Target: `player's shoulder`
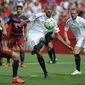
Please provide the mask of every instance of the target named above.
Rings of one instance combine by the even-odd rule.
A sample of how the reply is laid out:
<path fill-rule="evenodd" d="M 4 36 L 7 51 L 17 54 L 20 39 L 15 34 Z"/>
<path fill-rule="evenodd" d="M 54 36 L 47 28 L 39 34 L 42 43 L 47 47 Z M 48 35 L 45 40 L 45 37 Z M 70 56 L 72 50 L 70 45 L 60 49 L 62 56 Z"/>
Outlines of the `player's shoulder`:
<path fill-rule="evenodd" d="M 85 19 L 79 16 L 77 16 L 77 20 L 81 22 L 84 20 L 85 20 Z"/>
<path fill-rule="evenodd" d="M 25 20 L 28 18 L 24 15 L 22 15 L 21 18 Z"/>
<path fill-rule="evenodd" d="M 11 18 L 13 18 L 17 16 L 16 14 L 12 14 L 8 17 Z"/>

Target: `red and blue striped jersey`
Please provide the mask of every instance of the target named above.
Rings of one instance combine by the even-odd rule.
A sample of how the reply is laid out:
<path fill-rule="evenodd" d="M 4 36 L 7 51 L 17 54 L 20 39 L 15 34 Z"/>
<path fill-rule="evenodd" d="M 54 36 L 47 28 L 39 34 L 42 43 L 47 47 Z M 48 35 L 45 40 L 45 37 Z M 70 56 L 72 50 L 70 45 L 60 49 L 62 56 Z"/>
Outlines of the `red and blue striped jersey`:
<path fill-rule="evenodd" d="M 12 14 L 9 18 L 8 24 L 9 24 L 13 25 L 11 27 L 10 37 L 15 38 L 22 38 L 23 36 L 23 29 L 26 28 L 27 24 L 23 25 L 19 24 L 21 23 L 21 20 L 26 20 L 28 18 L 24 16 L 25 15 L 19 16 L 16 14 Z"/>
<path fill-rule="evenodd" d="M 2 45 L 2 37 L 3 29 L 1 25 L 1 23 L 2 21 L 3 23 L 2 18 L 0 18 L 0 50 L 3 46 Z"/>

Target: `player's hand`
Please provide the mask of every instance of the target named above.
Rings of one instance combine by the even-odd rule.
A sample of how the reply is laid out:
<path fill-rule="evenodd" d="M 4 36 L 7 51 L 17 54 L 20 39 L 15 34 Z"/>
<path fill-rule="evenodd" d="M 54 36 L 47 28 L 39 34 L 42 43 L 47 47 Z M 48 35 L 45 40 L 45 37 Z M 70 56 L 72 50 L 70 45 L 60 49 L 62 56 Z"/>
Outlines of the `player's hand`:
<path fill-rule="evenodd" d="M 24 41 L 27 41 L 27 39 L 28 38 L 24 37 Z"/>
<path fill-rule="evenodd" d="M 27 23 L 27 20 L 25 20 L 21 19 L 21 23 L 19 24 L 23 25 Z"/>
<path fill-rule="evenodd" d="M 66 40 L 66 42 L 69 46 L 71 44 L 70 40 Z"/>
<path fill-rule="evenodd" d="M 52 33 L 51 37 L 54 38 L 55 38 L 55 33 Z"/>
<path fill-rule="evenodd" d="M 74 49 L 72 46 L 68 46 L 68 50 L 69 49 L 71 53 L 73 53 Z"/>

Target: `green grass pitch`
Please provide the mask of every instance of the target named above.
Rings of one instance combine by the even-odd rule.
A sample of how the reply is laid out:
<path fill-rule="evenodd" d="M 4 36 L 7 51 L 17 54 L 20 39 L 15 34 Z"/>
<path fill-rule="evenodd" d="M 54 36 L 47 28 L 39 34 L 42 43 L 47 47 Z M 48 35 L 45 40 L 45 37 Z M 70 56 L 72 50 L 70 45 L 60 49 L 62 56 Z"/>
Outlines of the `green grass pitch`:
<path fill-rule="evenodd" d="M 56 55 L 58 59 L 58 62 L 55 64 L 50 64 L 46 63 L 49 61 L 49 58 L 47 54 L 43 54 L 46 64 L 47 69 L 49 74 L 48 79 L 46 80 L 43 79 L 43 74 L 42 70 L 39 65 L 37 61 L 37 57 L 35 55 L 27 54 L 26 52 L 25 57 L 25 62 L 27 66 L 27 68 L 23 68 L 19 67 L 19 71 L 18 72 L 20 77 L 22 77 L 25 81 L 26 82 L 22 85 L 85 85 L 85 57 L 83 54 L 81 57 L 81 70 L 82 74 L 80 75 L 74 76 L 70 75 L 75 69 L 74 56 L 72 55 L 62 55 L 64 54 L 60 55 L 59 54 L 57 55 Z M 7 68 L 3 66 L 0 67 L 0 85 L 17 85 L 19 84 L 14 84 L 11 82 L 12 76 L 12 68 L 11 66 Z M 5 63 L 6 59 L 4 59 L 3 61 L 3 65 Z M 12 63 L 12 60 L 11 61 Z"/>

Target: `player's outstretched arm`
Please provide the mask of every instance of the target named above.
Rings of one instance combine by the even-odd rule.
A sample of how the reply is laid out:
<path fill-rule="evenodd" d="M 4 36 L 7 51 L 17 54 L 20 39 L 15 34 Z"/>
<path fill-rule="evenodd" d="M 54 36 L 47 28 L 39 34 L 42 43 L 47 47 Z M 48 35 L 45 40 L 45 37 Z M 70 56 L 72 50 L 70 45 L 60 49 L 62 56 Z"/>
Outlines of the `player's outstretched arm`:
<path fill-rule="evenodd" d="M 67 44 L 70 45 L 71 42 L 70 41 L 68 37 L 67 31 L 64 31 L 64 37 Z"/>
<path fill-rule="evenodd" d="M 72 51 L 74 50 L 73 47 L 72 47 L 66 43 L 62 37 L 61 37 L 59 33 L 55 33 L 55 37 L 61 41 L 61 43 L 62 43 Z"/>
<path fill-rule="evenodd" d="M 26 20 L 21 20 L 21 25 L 23 25 L 29 23 L 31 21 L 28 19 Z"/>

